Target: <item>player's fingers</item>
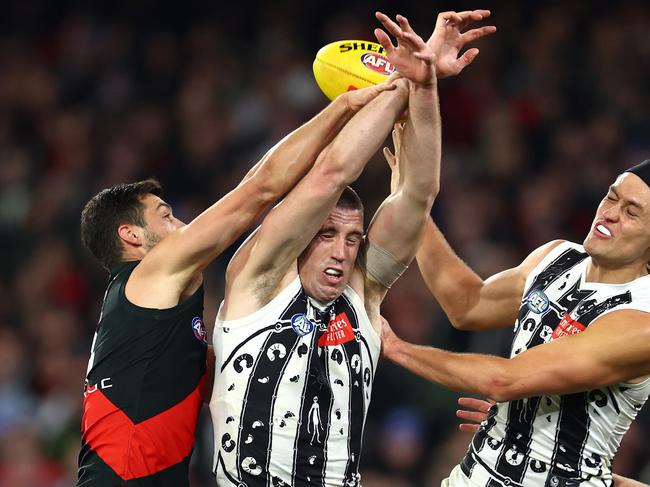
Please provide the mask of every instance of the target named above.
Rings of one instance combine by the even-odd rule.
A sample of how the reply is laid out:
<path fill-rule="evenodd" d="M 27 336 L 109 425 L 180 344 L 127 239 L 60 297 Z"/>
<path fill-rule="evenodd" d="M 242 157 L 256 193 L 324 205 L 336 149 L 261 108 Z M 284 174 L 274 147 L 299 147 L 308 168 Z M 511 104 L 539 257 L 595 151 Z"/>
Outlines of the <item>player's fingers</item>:
<path fill-rule="evenodd" d="M 465 397 L 461 397 L 457 400 L 459 405 L 465 408 L 469 408 L 487 413 L 493 404 L 485 400 Z"/>
<path fill-rule="evenodd" d="M 458 23 L 457 27 L 461 30 L 464 29 L 471 24 L 485 19 L 491 15 L 491 12 L 488 10 L 476 10 L 470 11 L 467 15 L 463 17 L 463 22 Z"/>
<path fill-rule="evenodd" d="M 387 81 L 380 83 L 371 87 L 373 91 L 373 95 L 376 96 L 385 91 L 391 91 L 397 88 L 396 84 Z"/>
<path fill-rule="evenodd" d="M 402 29 L 391 19 L 386 15 L 380 12 L 376 12 L 376 18 L 379 20 L 389 33 L 398 38 L 403 35 Z"/>
<path fill-rule="evenodd" d="M 395 153 L 398 153 L 400 149 L 401 145 L 401 138 L 403 129 L 403 125 L 400 123 L 396 123 L 393 130 L 392 131 L 392 136 L 393 144 L 395 149 Z"/>
<path fill-rule="evenodd" d="M 459 58 L 456 60 L 457 74 L 474 61 L 474 60 L 478 55 L 480 51 L 476 48 L 472 48 L 467 51 Z"/>
<path fill-rule="evenodd" d="M 393 45 L 391 40 L 389 36 L 380 28 L 374 29 L 374 34 L 377 40 L 382 46 L 389 55 L 395 50 L 395 46 Z"/>
<path fill-rule="evenodd" d="M 479 430 L 479 425 L 471 424 L 461 424 L 460 423 L 459 428 L 462 432 L 474 433 Z"/>
<path fill-rule="evenodd" d="M 396 81 L 402 78 L 402 74 L 398 71 L 394 71 L 388 78 L 384 83 L 392 87 L 390 89 L 398 87 L 397 86 Z"/>
<path fill-rule="evenodd" d="M 395 156 L 388 147 L 384 147 L 382 152 L 391 170 L 396 166 L 396 160 Z"/>
<path fill-rule="evenodd" d="M 410 25 L 410 24 L 407 18 L 401 15 L 397 15 L 396 18 L 402 30 L 406 33 L 410 33 L 414 34 L 415 33 Z"/>
<path fill-rule="evenodd" d="M 471 15 L 472 19 L 481 20 L 491 16 L 491 11 L 486 9 L 479 9 L 471 11 Z"/>
<path fill-rule="evenodd" d="M 452 11 L 446 11 L 448 12 L 443 12 L 438 15 L 436 23 L 436 26 L 440 25 L 451 24 L 461 23 L 463 19 L 456 12 Z"/>
<path fill-rule="evenodd" d="M 402 37 L 402 39 L 408 42 L 413 45 L 417 50 L 426 48 L 426 44 L 420 36 L 413 32 L 405 32 Z"/>
<path fill-rule="evenodd" d="M 496 32 L 496 26 L 491 25 L 469 30 L 461 35 L 462 45 L 472 42 L 484 36 L 492 34 Z"/>
<path fill-rule="evenodd" d="M 480 423 L 485 420 L 487 416 L 486 413 L 481 412 L 477 412 L 462 410 L 456 410 L 456 416 L 462 419 L 476 423 Z"/>
<path fill-rule="evenodd" d="M 436 59 L 436 55 L 430 52 L 417 52 L 413 54 L 416 58 L 421 60 L 430 65 L 434 63 Z"/>

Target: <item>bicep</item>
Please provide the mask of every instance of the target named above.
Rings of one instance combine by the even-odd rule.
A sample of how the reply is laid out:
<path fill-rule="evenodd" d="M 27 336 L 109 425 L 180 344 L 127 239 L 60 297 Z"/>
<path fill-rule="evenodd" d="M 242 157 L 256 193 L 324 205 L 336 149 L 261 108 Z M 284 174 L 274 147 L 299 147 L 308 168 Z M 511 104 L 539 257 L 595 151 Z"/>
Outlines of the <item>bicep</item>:
<path fill-rule="evenodd" d="M 322 164 L 317 164 L 286 197 L 283 201 L 274 208 L 265 218 L 251 247 L 244 272 L 252 277 L 271 272 L 281 273 L 288 268 L 306 247 L 315 235 L 337 200 L 345 185 L 341 183 L 339 177 Z"/>
<path fill-rule="evenodd" d="M 467 303 L 465 319 L 468 330 L 481 330 L 512 326 L 517 316 L 522 300 L 527 277 L 549 252 L 562 242 L 560 241 L 552 241 L 536 249 L 518 266 L 498 273 L 483 281 L 480 285 L 473 302 Z"/>
<path fill-rule="evenodd" d="M 376 212 L 369 226 L 368 233 L 368 240 L 390 253 L 398 262 L 407 265 L 412 261 L 418 248 L 428 214 L 429 206 L 424 202 L 417 201 L 404 191 L 398 191 L 387 198 Z"/>
<path fill-rule="evenodd" d="M 512 326 L 519 310 L 525 281 L 525 277 L 519 268 L 513 268 L 498 273 L 485 280 L 480 286 L 475 303 L 467 303 L 467 312 L 464 318 L 467 330 L 482 330 Z"/>

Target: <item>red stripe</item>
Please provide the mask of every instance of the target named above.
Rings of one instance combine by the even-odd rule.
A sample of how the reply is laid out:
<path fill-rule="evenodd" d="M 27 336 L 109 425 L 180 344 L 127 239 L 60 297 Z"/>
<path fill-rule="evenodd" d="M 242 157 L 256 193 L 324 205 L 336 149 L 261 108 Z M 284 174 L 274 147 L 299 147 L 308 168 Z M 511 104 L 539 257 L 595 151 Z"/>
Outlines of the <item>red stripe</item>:
<path fill-rule="evenodd" d="M 148 476 L 156 473 L 180 462 L 189 455 L 193 446 L 197 421 L 204 394 L 205 373 L 196 388 L 181 402 L 167 410 L 142 422 L 135 424 L 98 389 L 85 397 L 82 421 L 82 435 L 86 443 L 124 480 Z"/>

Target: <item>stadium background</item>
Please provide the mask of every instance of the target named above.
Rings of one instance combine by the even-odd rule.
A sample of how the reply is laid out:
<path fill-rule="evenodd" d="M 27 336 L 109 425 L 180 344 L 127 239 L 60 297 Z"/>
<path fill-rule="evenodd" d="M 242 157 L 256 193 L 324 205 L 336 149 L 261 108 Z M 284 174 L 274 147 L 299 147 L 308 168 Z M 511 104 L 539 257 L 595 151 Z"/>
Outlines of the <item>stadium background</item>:
<path fill-rule="evenodd" d="M 79 211 L 90 196 L 108 185 L 155 176 L 161 180 L 178 217 L 187 221 L 230 189 L 266 149 L 326 104 L 311 75 L 312 58 L 319 46 L 343 38 L 371 39 L 375 9 L 405 14 L 425 39 L 431 33 L 438 10 L 491 7 L 498 33 L 480 43 L 481 56 L 460 77 L 440 82 L 443 125 L 443 179 L 434 214 L 453 246 L 483 277 L 516 264 L 537 245 L 557 237 L 583 241 L 598 202 L 613 178 L 623 168 L 650 156 L 650 8 L 646 2 L 372 2 L 368 1 L 248 2 L 91 2 L 16 0 L 4 2 L 0 15 L 0 273 L 0 487 L 73 486 L 78 448 L 82 383 L 107 275 L 79 245 Z M 366 487 L 435 485 L 461 456 L 470 437 L 456 431 L 456 395 L 422 381 L 386 363 L 381 363 L 364 439 L 363 476 Z M 507 353 L 511 330 L 473 335 L 454 331 L 430 297 L 414 265 L 385 301 L 384 312 L 400 335 L 412 341 L 462 351 Z M 650 482 L 650 415 L 647 406 L 627 436 L 616 465 L 617 472 Z M 355 185 L 372 213 L 389 189 L 387 166 L 378 155 Z M 206 414 L 200 425 L 192 471 L 192 486 L 210 486 L 210 423 Z M 206 323 L 212 324 L 222 289 L 222 276 L 230 251 L 206 272 Z"/>

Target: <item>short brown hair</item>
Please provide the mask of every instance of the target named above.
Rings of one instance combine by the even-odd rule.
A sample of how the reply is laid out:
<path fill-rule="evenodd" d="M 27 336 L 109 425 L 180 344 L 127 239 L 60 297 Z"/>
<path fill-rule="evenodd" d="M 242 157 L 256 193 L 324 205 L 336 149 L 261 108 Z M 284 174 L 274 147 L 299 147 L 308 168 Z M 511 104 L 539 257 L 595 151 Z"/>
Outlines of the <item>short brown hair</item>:
<path fill-rule="evenodd" d="M 347 185 L 336 204 L 336 207 L 344 209 L 357 210 L 363 215 L 364 211 L 364 207 L 363 203 L 361 199 L 354 189 Z"/>
<path fill-rule="evenodd" d="M 162 187 L 157 180 L 151 178 L 146 180 L 128 184 L 120 184 L 103 190 L 94 196 L 85 206 L 81 214 L 81 239 L 83 243 L 108 271 L 121 261 L 122 247 L 117 231 L 121 224 L 133 224 L 144 227 L 144 207 L 141 199 L 148 194 L 162 196 Z"/>

